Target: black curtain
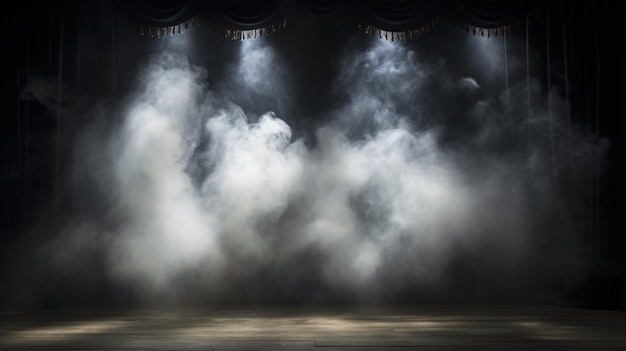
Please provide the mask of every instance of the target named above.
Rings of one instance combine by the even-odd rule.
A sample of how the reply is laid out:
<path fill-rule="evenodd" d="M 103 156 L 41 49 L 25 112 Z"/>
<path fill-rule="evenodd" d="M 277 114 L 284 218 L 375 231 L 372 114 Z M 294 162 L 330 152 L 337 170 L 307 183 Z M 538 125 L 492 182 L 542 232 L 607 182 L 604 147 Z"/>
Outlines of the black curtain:
<path fill-rule="evenodd" d="M 593 129 L 597 136 L 610 138 L 611 146 L 606 165 L 597 165 L 605 171 L 589 185 L 587 221 L 585 244 L 591 247 L 593 268 L 585 296 L 586 305 L 595 307 L 626 308 L 626 232 L 623 200 L 626 196 L 625 152 L 623 144 L 625 107 L 622 102 L 626 75 L 624 68 L 625 31 L 622 25 L 626 6 L 621 2 L 582 1 L 578 2 L 555 2 L 472 0 L 426 1 L 384 0 L 357 1 L 343 0 L 308 0 L 300 2 L 261 0 L 210 1 L 188 0 L 163 0 L 39 1 L 28 0 L 7 4 L 12 8 L 3 12 L 4 33 L 9 42 L 5 55 L 5 81 L 8 87 L 0 130 L 0 156 L 3 170 L 1 178 L 0 246 L 8 251 L 41 212 L 72 206 L 73 200 L 60 192 L 67 174 L 72 172 L 72 138 L 82 122 L 68 103 L 80 105 L 82 96 L 81 73 L 85 66 L 99 66 L 99 87 L 107 98 L 115 99 L 124 82 L 119 76 L 124 67 L 123 50 L 117 41 L 119 28 L 126 28 L 140 35 L 166 35 L 197 25 L 237 35 L 225 35 L 231 39 L 242 39 L 242 31 L 258 31 L 262 35 L 269 35 L 278 30 L 288 30 L 288 22 L 306 16 L 311 19 L 348 21 L 357 28 L 402 33 L 395 38 L 406 40 L 409 34 L 427 30 L 429 26 L 451 23 L 475 35 L 501 35 L 510 30 L 526 31 L 528 44 L 542 49 L 550 68 L 544 73 L 547 84 L 560 84 L 566 89 L 571 111 L 571 118 Z M 35 73 L 52 77 L 58 84 L 24 92 Z M 99 62 L 89 61 L 95 55 L 80 50 L 86 40 L 99 42 Z M 11 261 L 3 254 L 0 273 L 11 274 Z M 48 94 L 35 97 L 39 101 L 47 101 L 47 107 L 34 102 L 34 93 Z M 55 205 L 50 207 L 43 205 L 44 198 L 53 198 Z M 128 27 L 117 26 L 123 21 Z"/>
<path fill-rule="evenodd" d="M 201 23 L 214 29 L 227 31 L 256 30 L 264 29 L 266 34 L 281 28 L 284 21 L 300 16 L 336 16 L 339 20 L 352 22 L 356 25 L 366 28 L 398 33 L 413 33 L 424 30 L 445 20 L 474 29 L 481 29 L 487 33 L 496 33 L 524 20 L 525 16 L 545 8 L 540 2 L 531 1 L 453 0 L 444 1 L 370 0 L 366 1 L 344 0 L 309 0 L 301 2 L 295 2 L 280 0 L 240 0 L 219 2 L 163 0 L 159 1 L 141 0 L 126 1 L 113 0 L 114 4 L 128 20 L 152 35 L 162 35 L 179 31 L 181 26 L 186 28 L 190 25 Z"/>

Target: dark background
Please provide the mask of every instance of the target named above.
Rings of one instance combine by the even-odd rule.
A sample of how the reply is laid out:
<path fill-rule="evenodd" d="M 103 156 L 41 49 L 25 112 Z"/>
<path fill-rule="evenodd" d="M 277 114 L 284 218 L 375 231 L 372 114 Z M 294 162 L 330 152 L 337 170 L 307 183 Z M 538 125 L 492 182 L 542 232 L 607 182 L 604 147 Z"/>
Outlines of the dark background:
<path fill-rule="evenodd" d="M 95 199 L 82 197 L 72 191 L 73 141 L 80 129 L 91 123 L 79 112 L 93 104 L 122 99 L 132 88 L 138 63 L 159 44 L 157 39 L 141 34 L 136 21 L 114 2 L 98 1 L 26 1 L 15 3 L 3 12 L 3 37 L 9 41 L 3 53 L 4 65 L 3 75 L 9 92 L 4 95 L 0 143 L 2 170 L 0 181 L 0 296 L 2 309 L 16 308 L 4 298 L 16 294 L 11 283 L 24 267 L 19 258 L 28 256 L 28 243 L 55 232 L 73 213 L 97 206 Z M 511 36 L 526 37 L 525 18 L 529 18 L 528 44 L 551 65 L 543 74 L 543 83 L 568 88 L 572 120 L 589 128 L 596 136 L 609 139 L 611 146 L 601 174 L 591 180 L 586 191 L 584 242 L 590 254 L 584 257 L 591 268 L 584 285 L 577 291 L 576 303 L 583 307 L 626 309 L 626 245 L 623 200 L 625 194 L 624 107 L 624 46 L 626 42 L 624 23 L 625 8 L 622 2 L 583 1 L 575 2 L 549 2 L 522 17 L 522 21 L 508 23 L 512 29 Z M 283 111 L 287 121 L 295 127 L 295 133 L 305 133 L 307 126 L 318 124 L 325 90 L 329 88 L 333 72 L 333 54 L 351 38 L 367 35 L 356 25 L 372 19 L 348 7 L 334 16 L 311 12 L 301 12 L 283 29 L 275 33 L 275 48 L 287 57 L 293 69 L 301 72 L 295 85 L 301 99 L 291 110 Z M 206 48 L 195 48 L 189 58 L 208 67 L 209 78 L 225 74 L 216 58 L 227 61 L 234 51 L 234 46 L 219 29 L 199 26 L 192 30 L 206 41 Z M 417 45 L 449 55 L 455 50 L 455 44 L 441 39 L 451 31 L 463 32 L 462 24 L 445 22 L 414 40 Z M 90 303 L 108 302 L 109 285 L 94 271 Z M 119 121 L 111 120 L 103 124 L 103 135 Z M 42 84 L 39 90 L 27 90 L 35 80 Z M 307 64 L 308 60 L 325 63 L 312 66 Z M 269 100 L 266 108 L 275 108 Z M 35 265 L 28 269 L 43 270 Z M 303 50 L 308 45 L 316 50 Z"/>

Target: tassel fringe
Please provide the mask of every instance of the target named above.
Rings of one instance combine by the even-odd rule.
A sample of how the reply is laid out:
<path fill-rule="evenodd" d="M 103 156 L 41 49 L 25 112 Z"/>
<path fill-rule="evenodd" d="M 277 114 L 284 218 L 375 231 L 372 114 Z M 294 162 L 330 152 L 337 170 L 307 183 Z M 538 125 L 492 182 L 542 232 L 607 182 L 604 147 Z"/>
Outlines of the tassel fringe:
<path fill-rule="evenodd" d="M 225 28 L 220 28 L 224 33 L 224 38 L 232 40 L 242 40 L 255 39 L 264 36 L 268 36 L 273 34 L 287 26 L 287 19 L 282 19 L 276 23 L 260 28 L 249 30 L 236 30 Z M 153 38 L 159 38 L 171 35 L 180 34 L 192 27 L 202 26 L 203 22 L 200 16 L 196 16 L 180 24 L 164 27 L 144 26 L 143 24 L 140 28 L 140 34 L 143 36 L 147 36 Z"/>
<path fill-rule="evenodd" d="M 387 31 L 376 27 L 371 25 L 358 25 L 357 28 L 365 33 L 365 34 L 370 35 L 377 36 L 381 39 L 392 41 L 406 41 L 416 39 L 422 35 L 428 32 L 437 25 L 443 22 L 443 17 L 437 17 L 423 25 L 417 28 L 411 30 L 398 32 L 392 31 Z"/>
<path fill-rule="evenodd" d="M 416 39 L 422 35 L 428 32 L 438 25 L 445 22 L 451 22 L 463 30 L 476 36 L 477 35 L 488 38 L 502 36 L 506 33 L 517 31 L 522 27 L 518 23 L 495 28 L 483 28 L 460 22 L 448 21 L 442 17 L 438 17 L 417 28 L 407 31 L 396 32 L 392 31 L 388 31 L 369 25 L 358 25 L 357 28 L 365 33 L 364 34 L 377 36 L 381 39 L 392 41 L 404 41 Z"/>
<path fill-rule="evenodd" d="M 371 25 L 358 24 L 356 28 L 368 35 L 377 36 L 381 39 L 392 41 L 406 41 L 415 39 L 428 32 L 438 25 L 446 21 L 475 36 L 478 35 L 489 38 L 501 36 L 507 33 L 520 30 L 521 24 L 517 23 L 495 28 L 482 28 L 458 21 L 451 20 L 447 20 L 443 17 L 437 17 L 417 28 L 405 31 L 397 32 L 384 30 Z M 231 29 L 223 27 L 219 28 L 211 28 L 223 31 L 225 39 L 234 40 L 249 40 L 271 35 L 283 29 L 287 26 L 287 19 L 282 19 L 279 21 L 261 28 L 246 30 Z M 152 38 L 159 38 L 170 35 L 180 34 L 190 28 L 205 25 L 200 15 L 194 17 L 180 24 L 165 27 L 143 26 L 140 27 L 140 32 L 142 36 L 148 36 Z M 539 15 L 536 12 L 535 17 Z"/>
<path fill-rule="evenodd" d="M 170 35 L 181 34 L 182 32 L 187 30 L 191 27 L 200 26 L 201 22 L 200 16 L 194 16 L 194 17 L 180 24 L 165 27 L 161 27 L 147 26 L 141 25 L 140 30 L 140 34 L 143 36 L 148 36 L 152 38 L 159 38 Z"/>
<path fill-rule="evenodd" d="M 255 39 L 263 36 L 267 36 L 271 35 L 275 33 L 279 30 L 284 29 L 287 25 L 287 19 L 283 19 L 277 23 L 266 26 L 261 28 L 249 30 L 241 30 L 223 29 L 224 33 L 224 38 L 232 40 L 244 40 Z"/>
<path fill-rule="evenodd" d="M 479 35 L 479 36 L 488 38 L 493 37 L 503 36 L 505 33 L 509 33 L 519 31 L 521 25 L 517 24 L 510 25 L 494 28 L 483 28 L 470 25 L 466 24 L 459 24 L 459 28 L 475 36 Z"/>

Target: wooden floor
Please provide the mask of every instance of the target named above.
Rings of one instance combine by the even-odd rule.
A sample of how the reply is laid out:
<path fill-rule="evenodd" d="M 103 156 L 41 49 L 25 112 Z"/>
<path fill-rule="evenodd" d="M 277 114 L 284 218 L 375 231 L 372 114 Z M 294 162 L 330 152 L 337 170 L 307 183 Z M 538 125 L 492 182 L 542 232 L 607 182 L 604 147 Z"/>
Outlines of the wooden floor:
<path fill-rule="evenodd" d="M 438 350 L 619 350 L 626 350 L 626 311 L 589 310 L 549 306 L 454 306 L 429 306 L 294 306 L 290 307 L 248 306 L 227 306 L 198 309 L 84 310 L 11 311 L 0 312 L 0 349 L 5 350 L 301 350 Z"/>

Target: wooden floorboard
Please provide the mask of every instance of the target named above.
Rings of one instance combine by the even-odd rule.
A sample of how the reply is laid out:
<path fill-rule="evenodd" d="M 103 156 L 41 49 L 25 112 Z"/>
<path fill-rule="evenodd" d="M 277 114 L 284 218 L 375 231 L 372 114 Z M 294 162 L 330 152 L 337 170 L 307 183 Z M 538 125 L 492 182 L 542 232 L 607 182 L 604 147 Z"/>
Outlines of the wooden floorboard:
<path fill-rule="evenodd" d="M 208 308 L 118 309 L 15 311 L 0 312 L 0 349 L 5 350 L 301 350 L 404 350 L 408 349 L 427 350 L 626 350 L 626 311 L 591 310 L 552 306 L 453 305 L 439 306 L 412 306 L 223 306 Z"/>

